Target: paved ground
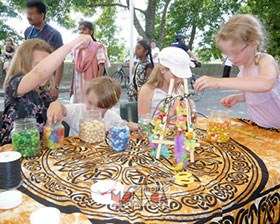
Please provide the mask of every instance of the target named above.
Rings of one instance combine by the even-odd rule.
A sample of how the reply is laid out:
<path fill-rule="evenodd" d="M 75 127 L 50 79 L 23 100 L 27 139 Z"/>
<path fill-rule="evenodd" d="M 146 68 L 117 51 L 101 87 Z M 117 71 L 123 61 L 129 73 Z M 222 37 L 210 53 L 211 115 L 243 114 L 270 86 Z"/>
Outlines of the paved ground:
<path fill-rule="evenodd" d="M 208 116 L 211 110 L 218 109 L 226 109 L 221 106 L 219 102 L 222 97 L 235 93 L 236 93 L 236 91 L 228 90 L 206 90 L 200 100 L 196 102 L 197 110 L 199 112 L 207 116 Z M 239 104 L 229 110 L 229 112 L 230 116 L 246 118 L 248 118 L 246 113 L 247 109 L 245 104 Z M 59 96 L 59 100 L 60 102 L 65 104 L 69 103 L 69 94 L 65 86 L 62 93 L 61 92 Z M 119 112 L 119 104 L 127 101 L 126 98 L 126 89 L 123 88 L 120 103 L 114 107 L 115 110 Z M 3 111 L 4 107 L 4 99 L 3 95 L 4 94 L 0 95 L 0 111 Z"/>

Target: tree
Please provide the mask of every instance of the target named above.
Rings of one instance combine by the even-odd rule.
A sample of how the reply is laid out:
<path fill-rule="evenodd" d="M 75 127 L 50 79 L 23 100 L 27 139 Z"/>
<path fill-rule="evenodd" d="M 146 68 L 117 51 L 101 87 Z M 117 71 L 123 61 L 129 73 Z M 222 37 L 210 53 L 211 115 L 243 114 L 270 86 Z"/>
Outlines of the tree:
<path fill-rule="evenodd" d="M 280 59 L 280 6 L 279 1 L 275 0 L 247 0 L 247 3 L 241 8 L 240 12 L 243 13 L 249 13 L 255 15 L 260 19 L 264 26 L 267 32 L 268 39 L 266 48 L 267 52 Z"/>
<path fill-rule="evenodd" d="M 7 25 L 6 22 L 8 18 L 17 17 L 18 15 L 18 13 L 14 10 L 15 8 L 15 6 L 3 1 L 0 1 L 0 42 L 2 45 L 7 41 L 5 41 L 8 36 L 12 36 L 15 40 L 16 42 L 21 38 L 16 31 Z"/>
<path fill-rule="evenodd" d="M 117 38 L 117 33 L 118 35 L 119 30 L 116 24 L 116 17 L 117 9 L 112 7 L 108 7 L 103 10 L 103 11 L 96 22 L 94 23 L 96 24 L 95 31 L 95 35 L 96 39 L 106 45 L 108 51 L 108 55 L 110 59 L 112 62 L 117 60 L 119 61 L 123 61 L 125 56 L 125 53 L 124 40 L 120 39 Z M 107 25 L 110 24 L 110 26 Z"/>
<path fill-rule="evenodd" d="M 209 61 L 213 56 L 218 58 L 220 54 L 215 44 L 215 34 L 220 26 L 224 21 L 224 15 L 230 15 L 237 11 L 241 4 L 241 1 L 231 0 L 226 1 L 214 0 L 191 0 L 187 1 L 183 0 L 177 0 L 171 5 L 169 13 L 167 17 L 167 28 L 165 38 L 163 42 L 163 46 L 169 46 L 174 40 L 174 33 L 185 33 L 188 41 L 187 45 L 188 45 L 191 50 L 193 47 L 194 40 L 199 40 L 199 49 L 197 50 L 199 57 L 205 61 Z"/>

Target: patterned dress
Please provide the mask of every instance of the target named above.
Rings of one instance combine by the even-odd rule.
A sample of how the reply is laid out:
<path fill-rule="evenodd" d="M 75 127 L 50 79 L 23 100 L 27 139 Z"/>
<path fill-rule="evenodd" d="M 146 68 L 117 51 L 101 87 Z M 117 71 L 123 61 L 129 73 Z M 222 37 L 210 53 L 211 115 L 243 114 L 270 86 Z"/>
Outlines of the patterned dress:
<path fill-rule="evenodd" d="M 21 80 L 22 80 L 23 76 L 16 76 L 10 80 L 7 84 L 5 92 L 5 103 L 4 101 L 5 106 L 3 114 L 3 123 L 1 128 L 0 137 L 0 145 L 5 145 L 3 144 L 11 143 L 11 132 L 13 128 L 13 124 L 16 119 L 29 118 L 36 118 L 41 134 L 47 119 L 46 113 L 47 115 L 47 109 L 51 103 L 51 99 L 50 95 L 48 91 L 44 91 L 40 93 L 34 90 L 31 91 L 20 97 L 17 96 L 17 89 Z"/>
<path fill-rule="evenodd" d="M 147 69 L 150 68 L 152 69 L 153 68 L 151 63 L 149 62 L 151 61 L 147 61 L 145 62 L 139 62 L 136 64 L 134 74 L 132 83 L 131 83 L 127 92 L 128 97 L 128 101 L 137 101 L 138 97 L 138 92 L 141 87 L 146 83 L 148 79 L 147 74 Z"/>

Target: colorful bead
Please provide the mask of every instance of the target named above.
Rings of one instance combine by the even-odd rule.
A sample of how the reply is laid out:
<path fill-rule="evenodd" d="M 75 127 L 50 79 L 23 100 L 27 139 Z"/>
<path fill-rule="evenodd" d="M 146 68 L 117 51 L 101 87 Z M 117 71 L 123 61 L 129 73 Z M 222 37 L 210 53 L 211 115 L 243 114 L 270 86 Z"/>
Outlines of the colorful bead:
<path fill-rule="evenodd" d="M 209 120 L 207 129 L 208 139 L 212 142 L 216 142 L 223 143 L 227 142 L 230 138 L 230 120 L 223 120 L 219 121 L 213 120 Z"/>
<path fill-rule="evenodd" d="M 130 134 L 129 129 L 128 127 L 110 127 L 109 132 L 110 130 L 110 145 L 114 151 L 123 151 L 127 149 L 129 145 Z"/>
<path fill-rule="evenodd" d="M 57 124 L 46 126 L 45 126 L 43 134 L 44 138 L 44 145 L 50 149 L 55 149 L 60 147 L 64 140 L 64 127 L 61 123 L 57 123 Z"/>
<path fill-rule="evenodd" d="M 25 131 L 12 133 L 12 141 L 14 150 L 20 152 L 22 155 L 22 157 L 33 157 L 37 155 L 40 151 L 40 137 L 39 130 L 36 128 L 31 128 L 33 129 L 28 129 Z"/>

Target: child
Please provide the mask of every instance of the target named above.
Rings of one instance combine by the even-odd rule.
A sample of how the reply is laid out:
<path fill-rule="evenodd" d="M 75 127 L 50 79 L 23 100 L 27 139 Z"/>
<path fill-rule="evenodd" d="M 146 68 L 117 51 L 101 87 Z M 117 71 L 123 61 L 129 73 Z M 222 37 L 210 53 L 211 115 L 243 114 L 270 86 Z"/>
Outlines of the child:
<path fill-rule="evenodd" d="M 2 145 L 11 142 L 11 133 L 15 120 L 30 117 L 36 118 L 38 124 L 41 132 L 43 131 L 43 127 L 46 121 L 46 115 L 47 109 L 51 101 L 50 95 L 46 85 L 49 81 L 54 72 L 74 46 L 81 43 L 85 47 L 89 45 L 92 41 L 91 37 L 87 35 L 80 35 L 80 36 L 68 44 L 63 46 L 52 53 L 52 48 L 44 41 L 38 39 L 34 39 L 26 41 L 18 48 L 11 63 L 7 76 L 4 83 L 5 93 L 5 97 L 3 117 L 3 122 L 0 135 L 0 144 Z"/>
<path fill-rule="evenodd" d="M 151 47 L 148 42 L 144 40 L 141 40 L 137 43 L 135 51 L 135 55 L 139 60 L 135 67 L 133 78 L 127 93 L 129 102 L 130 101 L 137 100 L 138 96 L 138 92 L 141 87 L 145 84 L 154 66 L 152 57 L 151 52 Z M 149 55 L 149 60 L 148 58 Z"/>
<path fill-rule="evenodd" d="M 217 36 L 217 42 L 219 46 L 232 62 L 239 67 L 240 72 L 237 78 L 229 78 L 225 79 L 219 78 L 215 78 L 204 76 L 198 79 L 195 84 L 195 89 L 200 91 L 206 88 L 220 88 L 241 90 L 241 93 L 228 96 L 220 100 L 224 107 L 230 108 L 237 103 L 242 102 L 246 102 L 248 105 L 248 115 L 251 120 L 260 126 L 267 128 L 280 128 L 280 80 L 279 76 L 280 72 L 277 64 L 274 58 L 268 54 L 259 52 L 263 45 L 265 39 L 260 22 L 254 17 L 250 15 L 237 15 L 233 17 L 222 27 Z"/>
<path fill-rule="evenodd" d="M 85 91 L 88 84 L 93 78 L 104 76 L 106 68 L 110 67 L 110 63 L 105 46 L 101 43 L 97 42 L 94 37 L 94 33 L 93 24 L 87 21 L 84 21 L 79 24 L 79 28 L 80 34 L 90 35 L 94 41 L 91 46 L 85 49 L 77 49 L 75 52 L 75 56 L 74 60 L 75 66 L 74 74 L 73 76 L 70 97 L 73 93 L 72 101 L 75 103 L 85 103 L 86 99 L 85 95 Z"/>
<path fill-rule="evenodd" d="M 175 89 L 172 95 L 174 96 L 178 95 L 182 95 L 184 91 L 183 88 L 182 79 L 191 77 L 192 74 L 189 66 L 190 62 L 189 58 L 186 52 L 180 48 L 172 47 L 167 47 L 162 50 L 159 54 L 159 63 L 157 67 L 153 71 L 147 82 L 141 89 L 139 94 L 138 103 L 138 116 L 141 117 L 141 115 L 149 113 L 152 114 L 154 113 L 160 101 L 166 98 L 171 78 L 175 80 Z M 171 110 L 169 114 L 170 116 L 174 116 L 176 113 L 176 105 Z"/>
<path fill-rule="evenodd" d="M 105 123 L 106 130 L 110 130 L 109 129 L 111 122 L 116 121 L 122 121 L 121 117 L 111 110 L 110 110 L 119 100 L 121 93 L 121 87 L 117 81 L 109 77 L 105 76 L 106 77 L 99 77 L 92 80 L 89 84 L 86 90 L 86 94 L 87 104 L 73 104 L 63 105 L 57 102 L 53 102 L 50 106 L 47 113 L 48 119 L 50 123 L 55 123 L 59 120 L 63 119 L 70 127 L 70 136 L 79 135 L 79 125 L 80 119 L 84 116 L 88 109 L 100 109 Z M 137 124 L 131 123 L 131 121 L 128 125 L 131 130 L 137 130 Z"/>

